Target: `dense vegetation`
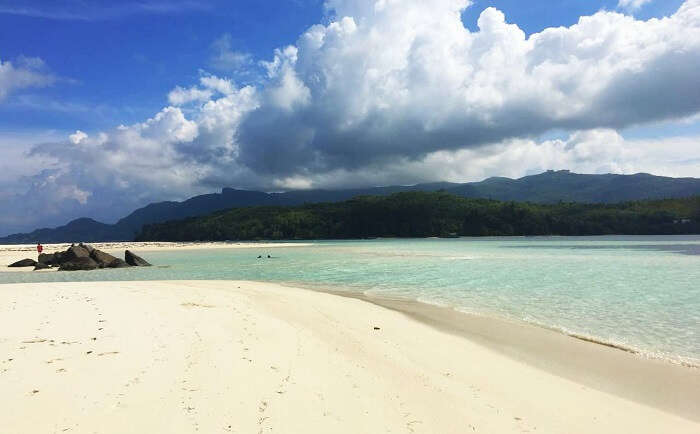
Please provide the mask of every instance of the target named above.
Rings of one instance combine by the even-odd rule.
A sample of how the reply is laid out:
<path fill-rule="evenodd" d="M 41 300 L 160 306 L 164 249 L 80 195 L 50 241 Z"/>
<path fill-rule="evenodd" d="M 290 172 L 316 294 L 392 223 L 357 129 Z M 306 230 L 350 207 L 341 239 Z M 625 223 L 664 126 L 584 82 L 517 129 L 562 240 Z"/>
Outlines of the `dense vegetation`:
<path fill-rule="evenodd" d="M 327 239 L 340 239 L 389 237 L 535 235 L 667 234 L 681 234 L 700 233 L 700 196 L 683 199 L 673 199 L 650 201 L 637 201 L 618 204 L 591 204 L 569 203 L 545 204 L 506 202 L 483 199 L 469 199 L 442 192 L 406 192 L 385 196 L 362 196 L 344 202 L 311 204 L 299 206 L 264 206 L 237 208 L 215 213 L 211 215 L 144 226 L 136 240 L 152 241 Z"/>

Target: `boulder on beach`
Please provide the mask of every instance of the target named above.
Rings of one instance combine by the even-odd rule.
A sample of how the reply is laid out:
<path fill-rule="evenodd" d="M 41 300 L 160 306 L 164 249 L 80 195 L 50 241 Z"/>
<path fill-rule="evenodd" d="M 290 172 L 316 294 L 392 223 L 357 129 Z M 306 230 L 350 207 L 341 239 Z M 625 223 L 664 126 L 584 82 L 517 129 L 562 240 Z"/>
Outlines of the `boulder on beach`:
<path fill-rule="evenodd" d="M 38 262 L 45 265 L 53 265 L 55 264 L 56 254 L 50 253 L 52 254 L 46 253 L 40 253 L 38 257 Z"/>
<path fill-rule="evenodd" d="M 108 268 L 127 268 L 132 266 L 127 263 L 127 262 L 119 258 L 116 258 L 116 261 L 115 261 L 111 263 L 110 264 Z"/>
<path fill-rule="evenodd" d="M 88 256 L 86 257 L 82 256 L 63 262 L 60 266 L 59 271 L 69 271 L 90 270 L 94 270 L 100 267 L 99 266 L 98 263 Z"/>
<path fill-rule="evenodd" d="M 31 267 L 36 266 L 37 262 L 35 260 L 31 259 L 24 259 L 13 263 L 8 266 L 10 267 Z"/>
<path fill-rule="evenodd" d="M 92 254 L 95 249 L 91 246 L 86 244 L 80 243 L 78 246 L 87 250 L 89 254 Z"/>
<path fill-rule="evenodd" d="M 125 253 L 125 259 L 126 263 L 132 266 L 151 266 L 151 264 L 146 261 L 142 258 L 128 250 L 126 250 Z"/>
<path fill-rule="evenodd" d="M 72 261 L 78 258 L 89 258 L 90 254 L 89 250 L 84 247 L 73 245 L 60 255 L 62 262 L 68 261 Z"/>
<path fill-rule="evenodd" d="M 90 252 L 90 257 L 97 263 L 99 268 L 120 268 L 124 266 L 129 266 L 126 262 L 114 256 L 100 250 L 88 248 L 90 246 L 85 246 Z"/>

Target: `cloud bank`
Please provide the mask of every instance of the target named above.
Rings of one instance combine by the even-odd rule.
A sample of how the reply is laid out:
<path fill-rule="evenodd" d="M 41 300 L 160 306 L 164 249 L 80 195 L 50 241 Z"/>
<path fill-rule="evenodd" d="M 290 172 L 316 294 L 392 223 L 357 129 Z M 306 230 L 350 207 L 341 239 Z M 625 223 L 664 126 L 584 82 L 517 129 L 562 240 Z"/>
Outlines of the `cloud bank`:
<path fill-rule="evenodd" d="M 626 141 L 615 131 L 630 126 L 687 118 L 700 112 L 700 0 L 687 0 L 672 17 L 642 21 L 618 12 L 603 11 L 582 18 L 572 27 L 550 28 L 529 37 L 495 8 L 486 8 L 478 19 L 478 31 L 470 32 L 461 21 L 461 12 L 471 4 L 466 0 L 328 0 L 329 24 L 312 26 L 292 45 L 275 50 L 272 57 L 250 68 L 263 68 L 266 74 L 259 84 L 240 86 L 228 78 L 202 73 L 198 85 L 175 88 L 168 96 L 169 105 L 144 122 L 95 133 L 77 132 L 66 141 L 34 147 L 32 157 L 52 158 L 58 171 L 57 180 L 76 187 L 74 196 L 88 204 L 105 197 L 137 205 L 149 200 L 181 197 L 226 186 L 267 189 L 333 187 L 416 182 L 441 179 L 464 181 L 492 174 L 519 176 L 531 170 L 562 168 L 591 172 L 651 172 L 678 176 L 698 170 L 699 151 L 688 140 L 671 138 L 653 142 Z M 569 139 L 538 141 L 534 138 L 550 131 L 568 131 Z M 224 59 L 244 68 L 251 60 Z M 223 45 L 221 53 L 230 53 L 230 45 Z"/>

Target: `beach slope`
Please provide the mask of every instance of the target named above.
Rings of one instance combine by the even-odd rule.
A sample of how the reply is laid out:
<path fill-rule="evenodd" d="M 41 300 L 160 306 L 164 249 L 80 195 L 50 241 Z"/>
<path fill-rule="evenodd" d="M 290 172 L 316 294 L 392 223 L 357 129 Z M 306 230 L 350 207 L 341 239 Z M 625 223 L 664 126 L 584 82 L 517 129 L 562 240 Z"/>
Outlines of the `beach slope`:
<path fill-rule="evenodd" d="M 14 284 L 0 285 L 0 403 L 3 433 L 122 433 L 126 432 L 351 433 L 462 433 L 466 432 L 613 433 L 700 433 L 699 422 L 594 389 L 514 359 L 465 338 L 442 331 L 397 312 L 364 301 L 266 283 L 197 281 L 193 282 L 127 282 Z"/>

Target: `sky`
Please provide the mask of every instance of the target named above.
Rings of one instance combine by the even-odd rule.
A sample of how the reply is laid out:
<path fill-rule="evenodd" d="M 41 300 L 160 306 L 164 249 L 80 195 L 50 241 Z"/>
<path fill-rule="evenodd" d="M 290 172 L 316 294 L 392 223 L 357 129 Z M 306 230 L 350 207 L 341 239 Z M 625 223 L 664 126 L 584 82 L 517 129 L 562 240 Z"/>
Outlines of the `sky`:
<path fill-rule="evenodd" d="M 581 173 L 650 173 L 667 176 L 700 176 L 700 0 L 275 0 L 124 0 L 119 2 L 96 0 L 0 0 L 0 207 L 0 235 L 60 225 L 80 216 L 111 223 L 149 202 L 180 199 L 229 187 L 274 191 L 311 188 L 342 188 L 441 181 L 468 182 L 495 176 L 521 177 L 551 169 L 567 169 Z"/>

